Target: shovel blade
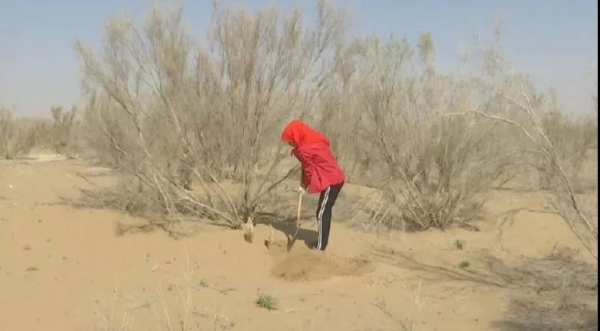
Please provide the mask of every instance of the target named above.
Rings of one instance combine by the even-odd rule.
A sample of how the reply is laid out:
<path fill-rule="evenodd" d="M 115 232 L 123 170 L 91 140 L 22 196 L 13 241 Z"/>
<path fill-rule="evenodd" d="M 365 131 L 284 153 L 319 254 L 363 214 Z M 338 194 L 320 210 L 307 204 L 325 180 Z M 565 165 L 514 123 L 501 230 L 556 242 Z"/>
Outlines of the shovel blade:
<path fill-rule="evenodd" d="M 297 238 L 297 235 L 299 231 L 299 228 L 297 228 L 293 236 L 289 237 L 288 238 L 287 251 L 289 252 L 294 244 Z"/>

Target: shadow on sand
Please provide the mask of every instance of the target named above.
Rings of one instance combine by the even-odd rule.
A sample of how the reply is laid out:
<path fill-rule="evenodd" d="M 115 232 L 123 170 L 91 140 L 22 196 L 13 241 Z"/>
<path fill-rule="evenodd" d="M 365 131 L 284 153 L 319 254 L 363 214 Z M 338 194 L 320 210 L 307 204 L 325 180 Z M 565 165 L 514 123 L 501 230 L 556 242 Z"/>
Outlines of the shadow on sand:
<path fill-rule="evenodd" d="M 317 237 L 318 233 L 313 230 L 307 229 L 301 226 L 296 236 L 296 244 L 301 241 L 310 249 L 314 248 L 316 245 Z M 295 218 L 287 218 L 280 221 L 275 221 L 271 223 L 274 229 L 283 233 L 289 238 L 295 234 L 296 230 L 296 222 Z M 307 224 L 310 220 L 303 220 L 302 224 Z"/>
<path fill-rule="evenodd" d="M 510 290 L 508 305 L 503 319 L 491 323 L 496 330 L 503 331 L 598 331 L 598 275 L 596 266 L 576 260 L 569 249 L 562 249 L 544 258 L 524 258 L 518 263 L 508 264 L 488 253 L 481 253 L 478 258 L 478 264 L 482 267 L 475 270 L 464 270 L 451 266 L 428 264 L 413 257 L 408 253 L 376 248 L 373 256 L 376 260 L 420 273 L 419 277 L 431 281 L 450 280 L 476 283 L 487 286 Z"/>

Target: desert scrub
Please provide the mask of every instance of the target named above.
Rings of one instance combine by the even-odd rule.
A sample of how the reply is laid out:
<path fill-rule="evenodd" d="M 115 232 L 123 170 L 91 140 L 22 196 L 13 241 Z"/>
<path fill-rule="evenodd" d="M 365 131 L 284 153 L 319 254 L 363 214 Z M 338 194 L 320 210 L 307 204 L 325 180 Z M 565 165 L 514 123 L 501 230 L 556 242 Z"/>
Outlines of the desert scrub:
<path fill-rule="evenodd" d="M 258 307 L 264 308 L 268 310 L 276 310 L 277 308 L 277 299 L 274 297 L 270 295 L 264 294 L 259 294 L 255 302 Z"/>
<path fill-rule="evenodd" d="M 39 134 L 42 130 L 42 125 L 40 122 L 33 119 L 17 117 L 10 109 L 0 106 L 0 158 L 9 159 L 13 159 L 18 156 L 29 152 L 35 145 L 38 139 Z"/>
<path fill-rule="evenodd" d="M 454 244 L 454 248 L 457 250 L 463 250 L 464 248 L 464 241 L 460 240 L 456 239 L 458 240 L 455 240 Z"/>

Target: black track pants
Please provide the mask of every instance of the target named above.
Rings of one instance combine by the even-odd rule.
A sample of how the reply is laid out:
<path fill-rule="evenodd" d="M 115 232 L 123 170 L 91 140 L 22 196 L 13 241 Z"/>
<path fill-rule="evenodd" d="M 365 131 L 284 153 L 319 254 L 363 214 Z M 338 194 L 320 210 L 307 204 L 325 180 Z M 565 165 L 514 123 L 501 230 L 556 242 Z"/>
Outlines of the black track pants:
<path fill-rule="evenodd" d="M 320 194 L 320 196 L 317 210 L 318 232 L 318 236 L 316 248 L 324 251 L 327 247 L 331 223 L 332 213 L 332 209 L 341 190 L 344 184 L 343 181 L 342 183 L 330 186 Z"/>

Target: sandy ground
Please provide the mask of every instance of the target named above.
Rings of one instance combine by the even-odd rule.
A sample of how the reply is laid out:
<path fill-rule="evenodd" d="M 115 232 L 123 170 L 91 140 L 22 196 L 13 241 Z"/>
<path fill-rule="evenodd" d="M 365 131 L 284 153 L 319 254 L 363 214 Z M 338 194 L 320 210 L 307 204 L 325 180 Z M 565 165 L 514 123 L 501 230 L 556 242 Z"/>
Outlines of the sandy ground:
<path fill-rule="evenodd" d="M 0 331 L 139 330 L 357 330 L 422 330 L 439 331 L 532 330 L 507 321 L 515 295 L 532 292 L 531 279 L 510 269 L 527 259 L 543 258 L 559 248 L 568 249 L 576 261 L 590 259 L 560 217 L 550 214 L 540 194 L 497 191 L 485 208 L 491 216 L 526 205 L 529 210 L 518 213 L 512 222 L 499 222 L 492 216 L 477 223 L 479 232 L 458 229 L 412 234 L 397 234 L 382 236 L 360 232 L 335 223 L 332 228 L 330 249 L 325 256 L 309 251 L 300 238 L 290 254 L 284 253 L 285 235 L 277 231 L 277 241 L 269 250 L 261 243 L 268 230 L 265 226 L 257 226 L 256 240 L 252 245 L 243 241 L 241 232 L 207 227 L 188 238 L 176 240 L 159 231 L 118 236 L 115 230 L 117 221 L 136 221 L 115 211 L 76 209 L 60 201 L 78 196 L 80 187 L 90 187 L 77 173 L 102 172 L 78 161 L 47 158 L 42 162 L 0 162 Z M 270 295 L 277 299 L 276 309 L 269 310 L 256 306 L 258 294 Z M 457 239 L 465 244 L 461 251 L 454 246 Z M 110 181 L 109 177 L 99 176 L 98 180 Z"/>

